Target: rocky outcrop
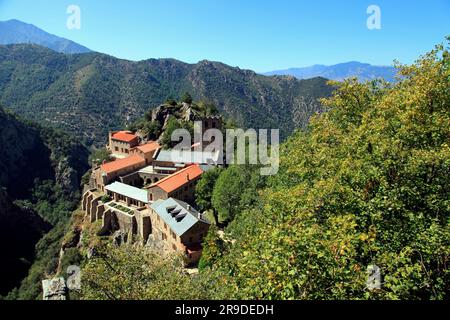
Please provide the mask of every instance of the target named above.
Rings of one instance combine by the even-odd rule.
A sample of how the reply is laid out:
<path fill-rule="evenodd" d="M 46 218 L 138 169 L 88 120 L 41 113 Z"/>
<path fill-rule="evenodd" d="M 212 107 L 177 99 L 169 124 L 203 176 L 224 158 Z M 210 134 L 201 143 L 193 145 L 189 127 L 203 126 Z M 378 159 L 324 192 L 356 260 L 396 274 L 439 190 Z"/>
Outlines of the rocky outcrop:
<path fill-rule="evenodd" d="M 58 163 L 56 167 L 56 182 L 66 190 L 73 192 L 79 189 L 80 184 L 79 173 L 71 167 L 66 157 L 60 161 Z"/>
<path fill-rule="evenodd" d="M 150 249 L 151 250 L 158 252 L 162 254 L 166 253 L 169 249 L 167 243 L 167 241 L 162 240 L 162 234 L 159 230 L 155 228 L 153 231 L 153 233 L 149 235 L 146 245 L 146 247 Z"/>
<path fill-rule="evenodd" d="M 56 278 L 48 280 L 43 280 L 42 282 L 43 296 L 43 300 L 66 300 L 67 291 L 67 287 L 65 281 L 65 279 L 61 277 L 57 278 Z"/>
<path fill-rule="evenodd" d="M 183 102 L 175 106 L 169 105 L 167 104 L 163 104 L 152 110 L 151 122 L 152 121 L 158 122 L 163 130 L 164 130 L 168 121 L 171 116 L 184 121 L 194 121 L 200 116 L 198 112 L 194 109 L 192 105 Z"/>
<path fill-rule="evenodd" d="M 112 237 L 112 241 L 114 246 L 119 247 L 123 244 L 127 243 L 128 239 L 128 234 L 121 230 L 119 230 L 115 232 Z"/>

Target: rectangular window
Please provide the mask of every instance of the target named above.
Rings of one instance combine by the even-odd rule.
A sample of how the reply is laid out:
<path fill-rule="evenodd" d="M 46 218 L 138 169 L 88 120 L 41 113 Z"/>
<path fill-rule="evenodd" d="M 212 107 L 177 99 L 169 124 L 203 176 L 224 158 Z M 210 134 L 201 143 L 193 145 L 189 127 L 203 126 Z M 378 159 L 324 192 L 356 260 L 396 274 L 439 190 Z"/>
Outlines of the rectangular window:
<path fill-rule="evenodd" d="M 172 246 L 172 247 L 175 252 L 177 249 L 174 243 Z"/>

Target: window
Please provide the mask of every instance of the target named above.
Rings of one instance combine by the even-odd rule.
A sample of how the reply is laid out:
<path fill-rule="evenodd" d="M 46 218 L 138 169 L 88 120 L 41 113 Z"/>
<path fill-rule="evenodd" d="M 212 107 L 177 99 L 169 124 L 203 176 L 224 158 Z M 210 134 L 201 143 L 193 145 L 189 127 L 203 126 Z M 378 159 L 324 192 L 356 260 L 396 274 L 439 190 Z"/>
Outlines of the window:
<path fill-rule="evenodd" d="M 116 145 L 115 150 L 117 153 L 119 150 L 119 149 Z"/>
<path fill-rule="evenodd" d="M 177 249 L 174 243 L 172 246 L 172 247 L 175 252 Z"/>
<path fill-rule="evenodd" d="M 216 128 L 216 122 L 213 122 L 212 125 L 213 128 Z"/>

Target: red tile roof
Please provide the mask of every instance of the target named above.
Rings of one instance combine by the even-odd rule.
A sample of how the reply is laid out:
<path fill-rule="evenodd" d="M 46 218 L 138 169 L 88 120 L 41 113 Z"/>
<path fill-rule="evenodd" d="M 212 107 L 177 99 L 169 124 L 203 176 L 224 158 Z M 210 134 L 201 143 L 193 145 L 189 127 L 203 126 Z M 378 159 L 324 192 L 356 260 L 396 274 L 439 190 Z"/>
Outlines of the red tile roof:
<path fill-rule="evenodd" d="M 161 147 L 160 146 L 159 143 L 152 141 L 146 144 L 135 147 L 138 149 L 142 152 L 146 154 L 152 152 L 156 150 Z"/>
<path fill-rule="evenodd" d="M 132 155 L 126 158 L 117 160 L 101 165 L 101 170 L 102 170 L 106 173 L 111 173 L 130 167 L 141 165 L 145 165 L 145 159 L 138 155 Z"/>
<path fill-rule="evenodd" d="M 114 133 L 112 136 L 113 139 L 118 140 L 124 142 L 131 142 L 139 137 L 137 137 L 137 136 L 128 131 L 121 131 Z"/>
<path fill-rule="evenodd" d="M 169 193 L 179 188 L 184 185 L 190 181 L 195 179 L 201 175 L 203 171 L 198 164 L 194 164 L 183 169 L 165 178 L 154 184 L 149 188 L 157 186 L 166 192 Z"/>

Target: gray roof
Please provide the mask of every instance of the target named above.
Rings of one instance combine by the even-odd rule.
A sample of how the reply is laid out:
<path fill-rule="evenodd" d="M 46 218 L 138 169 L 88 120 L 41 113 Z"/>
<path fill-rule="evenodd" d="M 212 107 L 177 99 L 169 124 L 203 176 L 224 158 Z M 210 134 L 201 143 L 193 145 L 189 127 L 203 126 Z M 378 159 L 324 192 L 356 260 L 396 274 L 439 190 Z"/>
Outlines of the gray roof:
<path fill-rule="evenodd" d="M 209 151 L 195 151 L 185 150 L 181 151 L 169 150 L 160 150 L 156 157 L 156 161 L 166 162 L 183 163 L 211 164 L 212 165 L 219 162 L 220 151 L 213 152 Z"/>
<path fill-rule="evenodd" d="M 112 192 L 119 194 L 132 199 L 137 200 L 144 203 L 148 203 L 148 194 L 146 190 L 141 189 L 134 187 L 119 182 L 115 182 L 111 184 L 106 186 L 105 189 Z"/>
<path fill-rule="evenodd" d="M 207 220 L 200 216 L 199 212 L 194 209 L 184 202 L 173 198 L 170 198 L 166 200 L 158 200 L 151 204 L 151 208 L 157 213 L 170 228 L 173 231 L 179 236 L 181 236 L 185 233 L 198 222 L 210 224 Z"/>

